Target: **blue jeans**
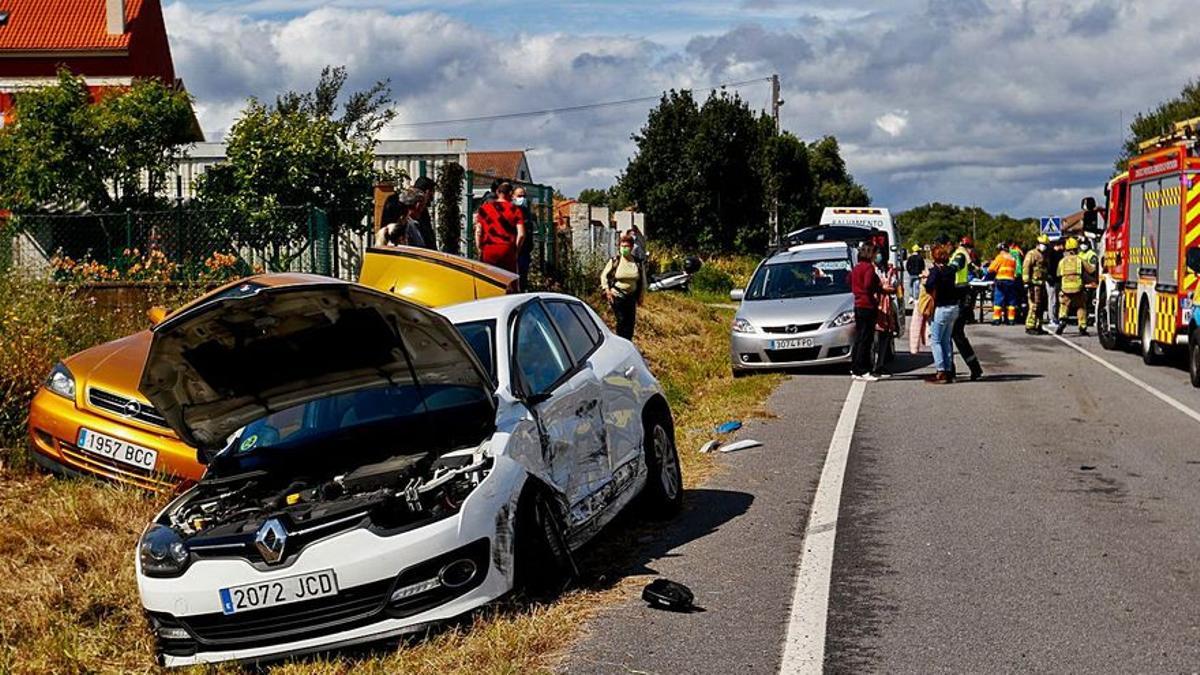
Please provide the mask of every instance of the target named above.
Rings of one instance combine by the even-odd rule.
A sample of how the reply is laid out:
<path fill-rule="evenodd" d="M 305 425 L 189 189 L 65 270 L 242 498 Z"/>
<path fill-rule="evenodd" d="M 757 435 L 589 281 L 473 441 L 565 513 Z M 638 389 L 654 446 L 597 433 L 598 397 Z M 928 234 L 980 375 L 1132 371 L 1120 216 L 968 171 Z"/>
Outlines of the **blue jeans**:
<path fill-rule="evenodd" d="M 919 297 L 921 286 L 921 280 L 919 276 L 911 278 L 909 282 L 910 286 L 910 293 L 909 302 L 915 305 L 916 302 Z"/>
<path fill-rule="evenodd" d="M 953 347 L 952 338 L 953 328 L 960 311 L 959 305 L 936 306 L 930 330 L 930 340 L 935 365 L 937 372 L 951 372 L 953 365 Z"/>

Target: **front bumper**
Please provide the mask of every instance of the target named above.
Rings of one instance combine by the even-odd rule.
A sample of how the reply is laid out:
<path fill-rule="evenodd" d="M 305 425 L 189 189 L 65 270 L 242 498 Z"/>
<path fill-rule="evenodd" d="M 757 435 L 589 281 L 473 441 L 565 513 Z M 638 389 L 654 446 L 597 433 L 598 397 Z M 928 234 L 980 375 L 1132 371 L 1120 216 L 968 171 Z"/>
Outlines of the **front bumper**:
<path fill-rule="evenodd" d="M 137 563 L 137 577 L 142 603 L 156 632 L 160 664 L 171 667 L 227 661 L 261 661 L 391 638 L 464 614 L 504 595 L 512 588 L 511 516 L 523 479 L 507 461 L 510 466 L 498 475 L 496 470 L 470 495 L 457 515 L 408 531 L 384 537 L 362 528 L 341 532 L 306 547 L 291 563 L 263 572 L 243 558 L 196 559 L 181 576 L 172 578 L 146 577 Z M 339 593 L 316 600 L 224 615 L 219 593 L 221 589 L 323 570 L 334 570 Z M 480 564 L 475 578 L 458 592 L 434 589 L 391 602 L 391 595 L 400 589 L 434 577 L 447 561 L 470 557 Z M 174 629 L 173 636 L 163 633 L 163 628 Z"/>
<path fill-rule="evenodd" d="M 51 467 L 56 465 L 69 474 L 86 474 L 161 492 L 174 491 L 180 483 L 198 480 L 204 468 L 197 462 L 195 450 L 172 436 L 157 434 L 96 414 L 65 398 L 43 388 L 34 396 L 29 413 L 29 445 L 41 465 Z M 154 450 L 158 453 L 155 471 L 148 471 L 83 451 L 75 444 L 81 427 Z"/>
<path fill-rule="evenodd" d="M 813 366 L 848 362 L 854 337 L 853 324 L 841 327 L 820 329 L 812 332 L 799 334 L 731 333 L 731 365 L 734 370 L 748 370 Z M 798 339 L 812 339 L 812 346 L 788 349 L 773 349 L 773 342 L 780 340 Z"/>

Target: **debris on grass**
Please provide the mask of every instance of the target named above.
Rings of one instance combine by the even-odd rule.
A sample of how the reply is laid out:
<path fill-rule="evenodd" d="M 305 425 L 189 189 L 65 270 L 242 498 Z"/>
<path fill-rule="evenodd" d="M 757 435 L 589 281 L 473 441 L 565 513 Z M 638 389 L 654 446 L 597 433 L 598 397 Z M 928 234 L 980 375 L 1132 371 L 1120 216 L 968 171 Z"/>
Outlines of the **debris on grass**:
<path fill-rule="evenodd" d="M 747 439 L 720 446 L 720 451 L 723 453 L 735 452 L 741 450 L 761 446 L 762 443 L 755 440 Z"/>
<path fill-rule="evenodd" d="M 742 426 L 742 422 L 737 420 L 732 420 L 723 423 L 716 427 L 716 432 L 720 434 L 727 434 L 739 430 Z"/>

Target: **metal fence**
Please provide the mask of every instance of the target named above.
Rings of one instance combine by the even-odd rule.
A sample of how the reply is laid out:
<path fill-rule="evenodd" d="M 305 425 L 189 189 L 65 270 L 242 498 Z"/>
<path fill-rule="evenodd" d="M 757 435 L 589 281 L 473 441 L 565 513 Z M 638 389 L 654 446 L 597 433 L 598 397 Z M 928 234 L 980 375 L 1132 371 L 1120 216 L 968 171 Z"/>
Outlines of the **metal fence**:
<path fill-rule="evenodd" d="M 307 272 L 328 275 L 334 274 L 334 230 L 328 213 L 315 207 L 279 208 L 268 217 L 252 217 L 236 210 L 202 210 L 183 207 L 171 210 L 69 215 L 15 214 L 8 220 L 0 249 L 7 248 L 0 263 L 35 272 L 40 270 L 56 273 L 85 267 L 91 275 L 146 276 L 152 271 L 172 279 L 197 278 L 216 265 L 235 266 L 245 274 L 256 270 Z M 153 270 L 149 270 L 151 253 L 155 253 Z"/>

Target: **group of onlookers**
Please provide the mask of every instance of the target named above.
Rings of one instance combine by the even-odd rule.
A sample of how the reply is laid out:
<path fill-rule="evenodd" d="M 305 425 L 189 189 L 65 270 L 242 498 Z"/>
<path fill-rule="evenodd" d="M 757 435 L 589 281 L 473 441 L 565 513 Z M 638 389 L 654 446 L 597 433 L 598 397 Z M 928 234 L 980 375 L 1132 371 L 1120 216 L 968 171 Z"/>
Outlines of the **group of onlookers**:
<path fill-rule="evenodd" d="M 374 245 L 379 247 L 404 245 L 432 249 L 437 249 L 436 235 L 432 223 L 431 209 L 433 205 L 435 184 L 430 178 L 422 176 L 417 179 L 411 187 L 388 196 L 384 203 L 381 220 L 382 225 L 375 233 Z"/>

